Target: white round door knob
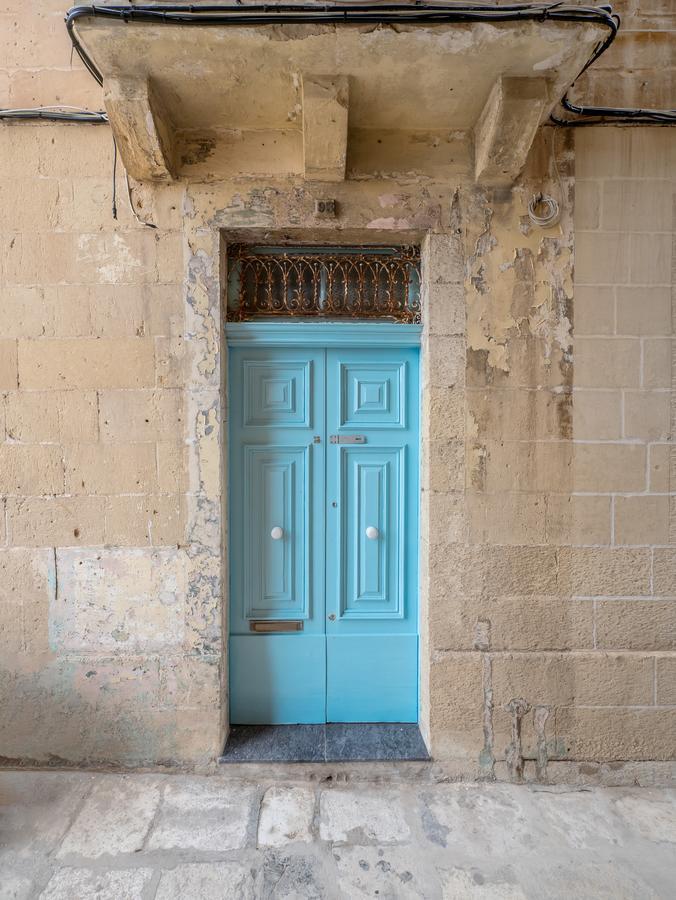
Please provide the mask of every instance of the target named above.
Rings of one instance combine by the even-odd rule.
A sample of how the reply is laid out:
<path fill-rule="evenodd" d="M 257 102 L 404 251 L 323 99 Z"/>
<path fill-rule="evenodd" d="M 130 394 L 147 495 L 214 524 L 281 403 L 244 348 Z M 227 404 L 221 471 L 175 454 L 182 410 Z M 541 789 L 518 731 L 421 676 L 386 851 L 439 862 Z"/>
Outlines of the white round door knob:
<path fill-rule="evenodd" d="M 368 539 L 372 540 L 376 540 L 379 536 L 379 532 L 377 528 L 373 526 L 368 526 L 365 533 Z"/>
<path fill-rule="evenodd" d="M 273 540 L 279 540 L 283 538 L 284 532 L 282 528 L 278 526 L 276 526 L 271 529 L 270 535 Z"/>

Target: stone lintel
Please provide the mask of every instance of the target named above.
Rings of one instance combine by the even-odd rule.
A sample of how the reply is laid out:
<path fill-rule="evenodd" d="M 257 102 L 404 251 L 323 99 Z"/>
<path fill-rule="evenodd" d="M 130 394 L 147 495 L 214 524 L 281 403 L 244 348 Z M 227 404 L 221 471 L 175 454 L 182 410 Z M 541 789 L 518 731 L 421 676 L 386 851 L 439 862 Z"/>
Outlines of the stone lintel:
<path fill-rule="evenodd" d="M 175 151 L 173 131 L 169 118 L 150 80 L 139 78 L 106 78 L 104 84 L 104 103 L 123 163 L 129 175 L 138 181 L 171 181 L 175 176 L 174 155 Z"/>
<path fill-rule="evenodd" d="M 475 179 L 479 182 L 494 185 L 510 185 L 524 168 L 527 156 L 544 113 L 550 101 L 547 81 L 543 78 L 509 77 L 501 76 L 495 82 L 474 130 L 475 158 Z"/>
<path fill-rule="evenodd" d="M 328 182 L 339 182 L 345 180 L 347 146 L 349 91 L 348 77 L 341 75 L 322 75 L 304 74 L 303 79 L 303 145 L 305 178 L 309 180 Z"/>

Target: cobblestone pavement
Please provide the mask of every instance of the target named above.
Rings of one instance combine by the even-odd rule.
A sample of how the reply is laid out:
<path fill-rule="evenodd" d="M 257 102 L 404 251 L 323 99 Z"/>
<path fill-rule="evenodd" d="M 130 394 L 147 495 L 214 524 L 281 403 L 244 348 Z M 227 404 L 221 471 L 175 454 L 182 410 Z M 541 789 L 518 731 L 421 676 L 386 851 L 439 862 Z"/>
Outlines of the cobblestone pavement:
<path fill-rule="evenodd" d="M 665 898 L 676 898 L 676 790 L 613 788 L 588 790 L 489 784 L 252 782 L 224 776 L 136 775 L 7 771 L 0 773 L 0 900 L 35 898 L 50 900 L 224 900 L 228 898 L 445 898 L 449 900 L 544 898 Z"/>

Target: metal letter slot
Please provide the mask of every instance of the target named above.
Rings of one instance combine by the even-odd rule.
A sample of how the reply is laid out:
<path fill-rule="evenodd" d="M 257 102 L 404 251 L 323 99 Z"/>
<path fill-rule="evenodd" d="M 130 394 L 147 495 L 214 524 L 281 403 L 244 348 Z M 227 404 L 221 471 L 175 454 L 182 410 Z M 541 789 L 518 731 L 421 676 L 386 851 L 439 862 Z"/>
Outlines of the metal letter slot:
<path fill-rule="evenodd" d="M 303 631 L 303 620 L 253 620 L 249 622 L 250 627 L 250 631 L 258 633 L 279 633 L 298 632 Z"/>
<path fill-rule="evenodd" d="M 330 435 L 330 444 L 366 444 L 366 435 Z"/>

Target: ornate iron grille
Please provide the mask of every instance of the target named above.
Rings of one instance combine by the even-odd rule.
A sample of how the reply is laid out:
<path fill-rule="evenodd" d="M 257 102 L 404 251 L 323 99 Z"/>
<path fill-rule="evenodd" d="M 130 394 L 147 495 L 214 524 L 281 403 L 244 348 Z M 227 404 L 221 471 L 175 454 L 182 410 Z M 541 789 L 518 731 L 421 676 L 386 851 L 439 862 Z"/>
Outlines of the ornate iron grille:
<path fill-rule="evenodd" d="M 289 317 L 389 319 L 404 323 L 418 323 L 421 319 L 420 286 L 420 252 L 418 247 L 269 247 L 239 244 L 228 247 L 227 320 L 238 321 L 264 317 Z"/>

